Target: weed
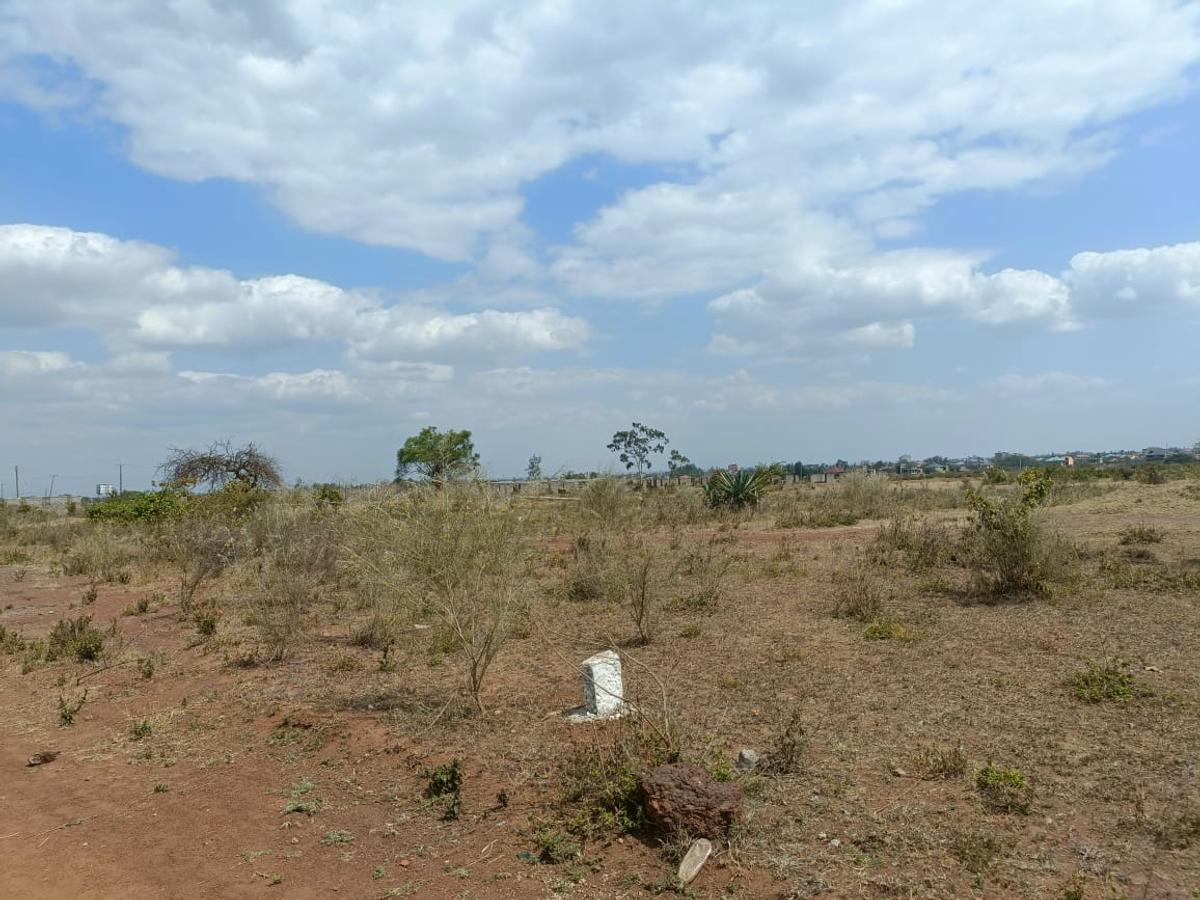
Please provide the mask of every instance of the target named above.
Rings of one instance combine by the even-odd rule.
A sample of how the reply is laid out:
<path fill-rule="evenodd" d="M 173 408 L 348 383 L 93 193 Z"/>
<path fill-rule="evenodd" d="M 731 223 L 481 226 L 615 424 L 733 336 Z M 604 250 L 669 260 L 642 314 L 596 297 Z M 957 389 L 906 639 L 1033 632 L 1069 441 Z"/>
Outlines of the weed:
<path fill-rule="evenodd" d="M 800 760 L 805 744 L 805 730 L 803 725 L 801 708 L 797 705 L 779 716 L 776 730 L 766 751 L 763 755 L 758 768 L 765 773 L 781 775 L 794 772 L 799 768 Z"/>
<path fill-rule="evenodd" d="M 835 617 L 849 618 L 866 624 L 880 619 L 883 613 L 884 603 L 882 591 L 877 582 L 863 573 L 850 578 L 840 591 L 833 610 Z"/>
<path fill-rule="evenodd" d="M 1136 698 L 1144 692 L 1136 685 L 1134 676 L 1129 670 L 1128 663 L 1118 658 L 1108 658 L 1101 660 L 1088 660 L 1084 669 L 1075 673 L 1072 679 L 1072 686 L 1076 698 L 1082 701 L 1093 703 L 1106 701 L 1127 702 Z"/>
<path fill-rule="evenodd" d="M 157 794 L 168 793 L 171 789 L 169 784 L 165 783 L 156 783 L 153 788 L 153 793 Z"/>
<path fill-rule="evenodd" d="M 138 616 L 146 614 L 150 608 L 150 598 L 143 596 L 138 599 L 135 603 L 129 605 L 122 610 L 122 615 L 129 616 Z"/>
<path fill-rule="evenodd" d="M 93 588 L 97 583 L 110 583 L 116 581 L 133 556 L 128 544 L 111 527 L 93 526 L 87 528 L 68 550 L 63 560 L 63 570 L 65 575 L 85 575 L 91 580 Z"/>
<path fill-rule="evenodd" d="M 1161 543 L 1166 534 L 1161 529 L 1144 524 L 1137 524 L 1126 527 L 1121 531 L 1119 542 L 1123 545 L 1157 543 Z"/>
<path fill-rule="evenodd" d="M 533 836 L 533 842 L 537 852 L 537 861 L 547 864 L 560 864 L 579 857 L 581 853 L 581 846 L 564 830 L 548 825 L 540 825 L 535 830 Z"/>
<path fill-rule="evenodd" d="M 968 758 L 964 748 L 960 745 L 947 749 L 923 748 L 917 753 L 916 769 L 925 780 L 950 780 L 965 775 L 968 764 Z"/>
<path fill-rule="evenodd" d="M 1032 790 L 1026 778 L 1019 769 L 999 767 L 990 761 L 976 774 L 975 785 L 985 805 L 994 811 L 1010 813 L 1028 813 L 1032 799 Z"/>
<path fill-rule="evenodd" d="M 45 659 L 50 662 L 66 658 L 72 658 L 80 662 L 96 661 L 104 654 L 105 634 L 92 626 L 90 616 L 82 616 L 75 619 L 62 619 L 54 626 L 47 640 Z"/>
<path fill-rule="evenodd" d="M 60 691 L 58 698 L 59 723 L 60 727 L 72 726 L 75 722 L 75 717 L 81 709 L 86 701 L 88 694 L 86 689 L 79 695 L 69 699 Z"/>
<path fill-rule="evenodd" d="M 972 830 L 955 835 L 950 844 L 951 853 L 973 874 L 979 875 L 986 871 L 1004 851 L 1004 845 L 1001 840 L 990 833 L 976 830 Z"/>
<path fill-rule="evenodd" d="M 1200 841 L 1200 809 L 1193 806 L 1169 818 L 1154 824 L 1152 831 L 1155 841 L 1160 847 L 1173 850 L 1187 850 Z"/>
<path fill-rule="evenodd" d="M 134 741 L 140 741 L 148 737 L 152 734 L 152 726 L 149 720 L 140 720 L 135 722 L 131 725 L 130 732 L 130 739 Z"/>
<path fill-rule="evenodd" d="M 153 677 L 155 670 L 155 665 L 152 659 L 148 658 L 139 658 L 137 662 L 138 671 L 140 676 L 143 680 L 149 680 Z"/>
<path fill-rule="evenodd" d="M 698 624 L 694 623 L 690 623 L 685 625 L 680 629 L 679 636 L 686 639 L 694 639 L 700 637 L 702 633 L 702 627 Z"/>
<path fill-rule="evenodd" d="M 565 826 L 570 833 L 585 839 L 604 837 L 637 831 L 644 825 L 644 812 L 638 780 L 639 774 L 677 758 L 668 733 L 643 716 L 636 714 L 619 720 L 593 734 L 591 740 L 577 745 L 565 754 L 560 765 L 560 774 L 563 784 L 562 803 L 566 807 Z"/>
<path fill-rule="evenodd" d="M 84 605 L 89 605 L 95 602 L 98 596 L 98 587 L 93 583 L 88 588 L 83 595 L 80 602 Z"/>
<path fill-rule="evenodd" d="M 343 830 L 332 830 L 325 833 L 321 840 L 322 845 L 328 846 L 348 844 L 353 843 L 355 839 L 355 835 L 349 831 Z"/>
<path fill-rule="evenodd" d="M 456 820 L 461 812 L 461 790 L 463 779 L 463 772 L 459 758 L 454 758 L 450 762 L 440 765 L 429 772 L 425 796 L 443 808 L 443 820 Z"/>
<path fill-rule="evenodd" d="M 874 641 L 883 640 L 894 640 L 902 642 L 916 642 L 926 638 L 928 633 L 923 630 L 911 627 L 892 619 L 884 618 L 869 623 L 864 631 L 864 637 L 868 640 Z"/>

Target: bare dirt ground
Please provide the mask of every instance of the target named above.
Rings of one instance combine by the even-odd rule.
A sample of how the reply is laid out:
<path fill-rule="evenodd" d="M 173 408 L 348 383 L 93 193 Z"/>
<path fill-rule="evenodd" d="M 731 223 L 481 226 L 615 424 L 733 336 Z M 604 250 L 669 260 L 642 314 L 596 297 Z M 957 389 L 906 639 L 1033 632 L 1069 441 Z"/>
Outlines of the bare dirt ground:
<path fill-rule="evenodd" d="M 703 897 L 905 897 L 1200 898 L 1200 626 L 1200 491 L 1173 484 L 1120 485 L 1047 514 L 1081 552 L 1080 576 L 1050 598 L 990 605 L 965 601 L 953 563 L 921 572 L 867 553 L 879 523 L 810 530 L 782 529 L 766 514 L 730 525 L 685 527 L 674 538 L 716 546 L 737 559 L 719 602 L 702 609 L 667 603 L 654 641 L 637 646 L 625 611 L 605 602 L 570 601 L 554 588 L 567 554 L 565 539 L 546 547 L 544 589 L 531 627 L 501 653 L 486 686 L 487 714 L 470 713 L 457 701 L 462 675 L 418 634 L 387 657 L 350 641 L 358 614 L 345 598 L 330 597 L 320 624 L 284 663 L 251 663 L 252 630 L 230 613 L 212 640 L 181 624 L 162 573 L 137 571 L 129 584 L 100 585 L 95 601 L 81 608 L 87 580 L 61 576 L 50 558 L 0 567 L 0 624 L 27 637 L 45 636 L 59 619 L 84 613 L 114 628 L 118 651 L 95 663 L 55 662 L 23 670 L 17 657 L 0 655 L 0 898 L 447 897 L 641 897 L 671 891 Z M 567 861 L 540 862 L 536 834 L 559 808 L 559 767 L 576 746 L 611 740 L 617 725 L 568 725 L 561 713 L 579 702 L 578 662 L 592 652 L 615 644 L 626 656 L 626 677 L 640 705 L 668 704 L 695 760 L 732 760 L 741 747 L 769 749 L 793 713 L 804 727 L 800 764 L 794 772 L 746 781 L 749 821 L 686 889 L 672 883 L 677 855 L 650 835 L 589 841 Z M 834 599 L 850 574 L 866 572 L 880 582 L 888 611 L 918 640 L 865 640 L 862 623 L 831 615 Z M 1138 691 L 1128 702 L 1084 703 L 1073 694 L 1072 678 L 1094 657 L 1125 659 Z M 990 761 L 1024 774 L 1032 797 L 1027 812 L 1001 812 L 984 804 L 975 774 Z M 464 774 L 461 814 L 451 821 L 424 796 L 430 768 L 460 758 Z M 1133 554 L 1119 536 L 1131 524 L 1160 528 L 1163 538 Z M 931 773 L 928 753 L 961 747 L 967 761 L 958 771 Z M 60 707 L 82 700 L 73 725 L 60 725 Z M 121 615 L 137 599 L 157 596 L 145 614 Z M 29 757 L 47 749 L 60 754 L 50 763 L 28 767 Z M 960 520 L 962 510 L 932 514 L 932 519 Z"/>

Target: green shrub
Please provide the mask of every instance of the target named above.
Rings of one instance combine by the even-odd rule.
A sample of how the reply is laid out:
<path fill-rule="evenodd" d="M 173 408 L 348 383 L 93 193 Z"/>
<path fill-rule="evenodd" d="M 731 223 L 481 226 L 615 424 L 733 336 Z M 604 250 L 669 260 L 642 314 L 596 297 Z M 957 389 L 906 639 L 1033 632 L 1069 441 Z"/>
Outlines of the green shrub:
<path fill-rule="evenodd" d="M 186 499 L 185 495 L 176 490 L 163 489 L 155 492 L 129 492 L 92 503 L 88 505 L 86 515 L 89 520 L 124 525 L 139 523 L 157 523 L 171 520 L 183 515 Z"/>
<path fill-rule="evenodd" d="M 52 662 L 61 659 L 72 658 L 80 662 L 96 661 L 102 656 L 105 642 L 105 634 L 92 626 L 90 616 L 82 616 L 75 619 L 62 619 L 54 626 L 47 640 L 45 659 Z"/>
<path fill-rule="evenodd" d="M 1032 799 L 1032 790 L 1026 778 L 1017 768 L 1001 768 L 990 761 L 976 774 L 976 787 L 985 805 L 995 811 L 1024 813 L 1028 812 Z"/>
<path fill-rule="evenodd" d="M 463 780 L 463 771 L 459 758 L 454 758 L 449 762 L 435 768 L 429 773 L 425 796 L 443 808 L 443 818 L 447 820 L 457 819 L 461 812 L 461 791 Z"/>
<path fill-rule="evenodd" d="M 1137 698 L 1143 691 L 1136 685 L 1134 675 L 1129 671 L 1127 662 L 1120 659 L 1105 659 L 1103 660 L 1088 660 L 1084 669 L 1075 673 L 1072 680 L 1072 684 L 1075 695 L 1078 699 L 1086 702 L 1097 703 L 1106 701 L 1127 702 Z"/>
<path fill-rule="evenodd" d="M 1021 493 L 996 500 L 972 491 L 967 496 L 973 519 L 973 527 L 968 540 L 969 560 L 974 567 L 980 590 L 994 598 L 1047 593 L 1053 583 L 1065 580 L 1071 564 L 1071 551 L 1057 535 L 1047 533 L 1034 516 L 1035 509 L 1045 502 L 1051 487 L 1051 481 L 1038 470 L 1028 470 L 1019 477 Z"/>

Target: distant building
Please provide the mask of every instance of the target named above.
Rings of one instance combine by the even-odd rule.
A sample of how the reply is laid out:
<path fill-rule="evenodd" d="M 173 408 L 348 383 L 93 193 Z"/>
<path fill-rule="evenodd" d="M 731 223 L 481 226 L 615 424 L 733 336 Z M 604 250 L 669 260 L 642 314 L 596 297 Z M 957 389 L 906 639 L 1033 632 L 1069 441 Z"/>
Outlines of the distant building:
<path fill-rule="evenodd" d="M 113 484 L 100 483 L 96 485 L 96 496 L 102 498 L 110 497 L 113 493 Z"/>

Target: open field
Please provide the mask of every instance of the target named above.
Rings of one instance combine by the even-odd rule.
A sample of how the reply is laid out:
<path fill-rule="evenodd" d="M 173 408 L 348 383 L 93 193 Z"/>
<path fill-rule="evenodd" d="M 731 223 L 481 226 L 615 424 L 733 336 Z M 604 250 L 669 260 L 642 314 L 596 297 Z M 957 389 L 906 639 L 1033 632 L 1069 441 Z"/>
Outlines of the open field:
<path fill-rule="evenodd" d="M 252 506 L 187 513 L 165 524 L 120 526 L 3 507 L 0 516 L 0 897 L 207 897 L 906 897 L 1197 898 L 1200 888 L 1200 482 L 1059 485 L 1035 515 L 1059 562 L 1037 589 L 1006 597 L 985 591 L 965 493 L 959 485 L 850 484 L 774 491 L 756 509 L 712 512 L 696 490 L 633 492 L 615 483 L 570 498 L 499 498 L 465 487 L 440 492 L 375 489 L 323 504 L 309 491 L 283 492 Z M 653 830 L 630 803 L 635 775 L 670 758 L 694 763 L 744 792 L 746 815 L 688 887 L 673 879 L 686 838 Z M 579 661 L 607 647 L 621 652 L 633 716 L 572 725 L 561 714 L 580 702 Z M 732 765 L 742 747 L 757 750 L 763 763 L 745 772 Z M 58 751 L 51 762 L 26 765 L 40 751 Z"/>

